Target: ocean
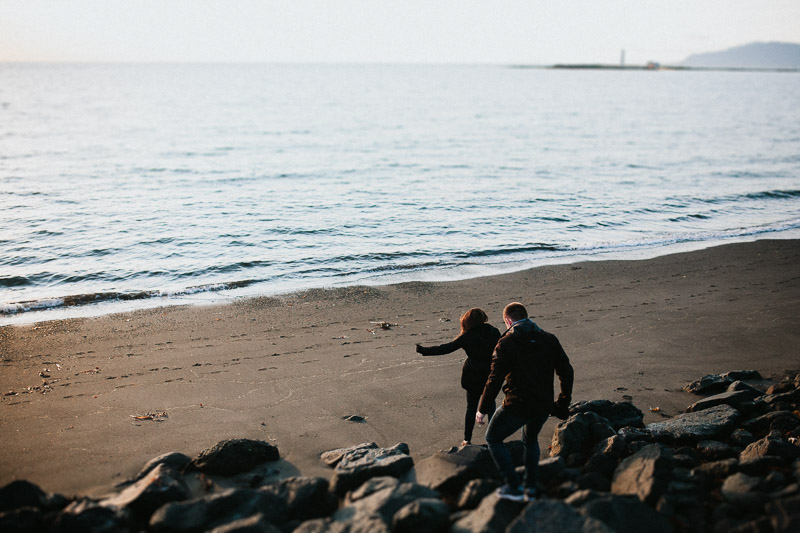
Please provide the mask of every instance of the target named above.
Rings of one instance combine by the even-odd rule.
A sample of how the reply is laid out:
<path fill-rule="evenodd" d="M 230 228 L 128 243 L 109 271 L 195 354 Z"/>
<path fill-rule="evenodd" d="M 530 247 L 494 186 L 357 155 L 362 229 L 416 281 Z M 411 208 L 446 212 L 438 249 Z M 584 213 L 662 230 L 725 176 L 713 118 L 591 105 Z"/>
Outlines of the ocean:
<path fill-rule="evenodd" d="M 598 259 L 636 259 L 742 240 L 800 237 L 800 77 L 799 73 L 563 70 L 484 65 L 297 65 L 279 64 L 195 65 L 0 64 L 0 326 L 174 304 L 203 304 L 259 295 L 274 295 L 315 287 L 461 279 L 549 264 Z"/>

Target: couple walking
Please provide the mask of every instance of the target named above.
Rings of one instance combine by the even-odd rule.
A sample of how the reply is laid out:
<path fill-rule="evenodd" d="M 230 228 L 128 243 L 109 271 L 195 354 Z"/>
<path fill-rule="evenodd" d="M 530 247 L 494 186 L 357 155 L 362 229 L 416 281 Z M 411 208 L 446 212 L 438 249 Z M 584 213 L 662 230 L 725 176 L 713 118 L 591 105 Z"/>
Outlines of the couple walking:
<path fill-rule="evenodd" d="M 485 438 L 493 459 L 504 478 L 506 484 L 498 490 L 501 498 L 522 501 L 534 499 L 536 490 L 536 474 L 540 454 L 538 434 L 554 408 L 564 413 L 572 399 L 573 369 L 556 336 L 543 330 L 529 318 L 527 311 L 521 303 L 514 302 L 505 307 L 502 317 L 508 329 L 502 334 L 487 322 L 488 318 L 485 311 L 473 307 L 460 317 L 461 333 L 450 343 L 429 347 L 417 346 L 416 351 L 425 356 L 441 355 L 464 349 L 467 355 L 462 371 L 461 384 L 467 394 L 464 441 L 462 445 L 470 444 L 475 423 L 481 424 L 488 422 Z M 521 484 L 509 452 L 503 441 L 521 428 L 525 453 L 525 483 Z M 553 374 L 558 374 L 561 389 L 558 399 L 554 404 Z M 501 407 L 495 411 L 495 399 L 502 386 L 505 395 Z"/>

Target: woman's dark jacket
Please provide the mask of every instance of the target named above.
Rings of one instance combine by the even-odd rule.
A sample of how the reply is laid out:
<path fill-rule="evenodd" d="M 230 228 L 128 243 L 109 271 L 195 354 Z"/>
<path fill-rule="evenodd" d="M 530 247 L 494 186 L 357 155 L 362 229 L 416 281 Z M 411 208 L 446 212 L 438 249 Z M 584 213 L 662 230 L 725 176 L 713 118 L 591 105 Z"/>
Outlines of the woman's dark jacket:
<path fill-rule="evenodd" d="M 500 335 L 499 330 L 489 324 L 485 323 L 465 332 L 449 343 L 431 347 L 417 347 L 418 353 L 428 356 L 449 354 L 461 348 L 466 352 L 467 358 L 463 364 L 461 380 L 461 386 L 467 390 L 483 390 L 490 372 L 493 352 Z"/>
<path fill-rule="evenodd" d="M 571 399 L 573 384 L 574 372 L 568 358 L 556 336 L 543 330 L 530 320 L 526 319 L 516 323 L 506 331 L 498 342 L 494 352 L 490 375 L 481 399 L 479 411 L 487 414 L 502 386 L 505 396 L 502 407 L 523 416 L 544 415 L 549 414 L 553 406 L 554 386 L 554 374 L 558 376 L 561 390 L 560 398 L 568 404 Z"/>

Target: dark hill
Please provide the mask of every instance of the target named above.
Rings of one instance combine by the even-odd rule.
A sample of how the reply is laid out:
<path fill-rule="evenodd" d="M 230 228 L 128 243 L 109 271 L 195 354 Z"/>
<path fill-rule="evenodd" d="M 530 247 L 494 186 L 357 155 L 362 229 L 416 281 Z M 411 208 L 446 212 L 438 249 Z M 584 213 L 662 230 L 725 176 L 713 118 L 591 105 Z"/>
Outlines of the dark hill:
<path fill-rule="evenodd" d="M 762 43 L 758 42 L 732 48 L 723 51 L 690 55 L 680 66 L 712 68 L 751 68 L 774 69 L 800 69 L 800 44 L 776 42 Z"/>

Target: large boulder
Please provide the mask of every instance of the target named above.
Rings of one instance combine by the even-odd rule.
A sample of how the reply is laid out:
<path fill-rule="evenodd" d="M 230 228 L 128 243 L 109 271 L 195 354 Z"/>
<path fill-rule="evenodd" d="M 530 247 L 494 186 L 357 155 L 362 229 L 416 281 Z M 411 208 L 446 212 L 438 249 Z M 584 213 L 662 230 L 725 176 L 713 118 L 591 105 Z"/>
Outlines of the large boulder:
<path fill-rule="evenodd" d="M 260 487 L 260 490 L 274 494 L 286 502 L 290 519 L 303 521 L 320 517 L 328 516 L 335 511 L 337 504 L 335 496 L 330 492 L 328 479 L 319 477 L 292 477 Z"/>
<path fill-rule="evenodd" d="M 509 525 L 519 514 L 526 504 L 522 502 L 517 502 L 501 499 L 497 494 L 493 493 L 483 499 L 478 507 L 455 522 L 451 527 L 451 533 L 485 533 L 504 532 Z"/>
<path fill-rule="evenodd" d="M 736 427 L 741 415 L 739 411 L 727 405 L 720 405 L 697 412 L 682 414 L 670 420 L 648 424 L 645 429 L 655 434 L 667 435 L 678 442 L 698 442 L 702 440 L 716 440 L 727 437 Z"/>
<path fill-rule="evenodd" d="M 721 487 L 721 493 L 725 500 L 734 505 L 743 507 L 749 509 L 757 509 L 769 500 L 769 495 L 761 490 L 764 481 L 761 478 L 738 472 L 726 478 Z"/>
<path fill-rule="evenodd" d="M 75 501 L 66 506 L 55 518 L 49 530 L 50 533 L 70 533 L 77 532 L 108 533 L 127 532 L 130 519 L 127 511 L 101 506 L 92 500 L 84 498 Z"/>
<path fill-rule="evenodd" d="M 735 407 L 748 402 L 751 402 L 760 395 L 750 390 L 739 390 L 741 391 L 725 392 L 699 400 L 687 408 L 686 412 L 695 412 L 699 411 L 720 405 L 726 405 Z"/>
<path fill-rule="evenodd" d="M 786 438 L 769 435 L 749 445 L 740 453 L 739 458 L 742 463 L 750 462 L 765 456 L 774 456 L 784 458 L 788 463 L 800 457 L 800 447 L 790 443 Z"/>
<path fill-rule="evenodd" d="M 41 509 L 46 511 L 64 508 L 69 502 L 65 497 L 58 494 L 53 494 L 45 493 L 41 488 L 34 484 L 24 480 L 15 480 L 0 488 L 0 512 L 27 507 Z"/>
<path fill-rule="evenodd" d="M 490 479 L 473 479 L 466 484 L 462 490 L 457 501 L 456 507 L 459 509 L 473 509 L 477 507 L 483 499 L 500 487 L 501 483 L 498 481 Z"/>
<path fill-rule="evenodd" d="M 440 492 L 451 495 L 459 493 L 466 483 L 472 479 L 481 478 L 500 479 L 500 475 L 487 448 L 471 445 L 439 452 L 428 458 L 418 462 L 415 466 L 416 480 L 420 483 Z"/>
<path fill-rule="evenodd" d="M 608 400 L 591 400 L 574 403 L 570 407 L 570 414 L 593 412 L 606 419 L 611 426 L 616 430 L 625 427 L 643 427 L 643 413 L 633 403 L 628 401 L 622 402 L 612 402 Z"/>
<path fill-rule="evenodd" d="M 800 495 L 774 500 L 766 504 L 765 509 L 766 514 L 769 518 L 773 531 L 777 533 L 787 533 L 800 531 Z"/>
<path fill-rule="evenodd" d="M 359 528 L 367 524 L 372 524 L 377 519 L 388 528 L 393 522 L 396 513 L 409 504 L 420 499 L 439 499 L 439 493 L 427 487 L 414 483 L 400 483 L 393 479 L 382 480 L 374 478 L 365 484 L 365 490 L 354 491 L 348 500 L 348 504 L 338 509 L 332 516 L 333 522 L 348 525 L 352 528 Z"/>
<path fill-rule="evenodd" d="M 615 435 L 615 431 L 607 420 L 594 412 L 576 413 L 556 426 L 552 437 L 550 455 L 554 456 L 558 455 L 566 458 L 575 453 L 583 454 L 589 451 L 601 441 Z"/>
<path fill-rule="evenodd" d="M 259 514 L 263 514 L 266 521 L 276 525 L 286 522 L 288 515 L 287 504 L 283 499 L 267 491 L 252 489 L 228 489 L 221 492 L 186 501 L 169 503 L 161 507 L 152 515 L 149 525 L 151 531 L 192 532 L 203 531 L 227 525 L 234 521 Z"/>
<path fill-rule="evenodd" d="M 364 443 L 348 447 L 340 448 L 328 451 L 321 454 L 321 460 L 328 466 L 332 468 L 336 466 L 346 455 L 351 454 L 363 453 L 364 451 L 377 449 L 380 447 L 374 442 L 369 443 Z"/>
<path fill-rule="evenodd" d="M 509 533 L 524 533 L 542 531 L 550 531 L 562 533 L 615 533 L 613 529 L 608 527 L 600 521 L 590 516 L 583 515 L 566 503 L 556 500 L 536 500 L 528 505 L 519 516 L 514 519 L 505 531 Z"/>
<path fill-rule="evenodd" d="M 392 522 L 392 532 L 397 533 L 441 533 L 447 531 L 450 523 L 450 507 L 440 499 L 432 498 L 420 498 L 409 503 L 395 513 Z"/>
<path fill-rule="evenodd" d="M 100 502 L 101 506 L 113 508 L 126 508 L 146 524 L 155 510 L 169 502 L 185 500 L 191 496 L 190 490 L 179 474 L 171 467 L 163 463 L 157 466 L 138 481 L 124 489 L 119 493 Z"/>
<path fill-rule="evenodd" d="M 646 529 L 648 533 L 671 533 L 673 529 L 668 519 L 635 496 L 610 495 L 606 497 L 597 498 L 587 502 L 579 510 L 581 514 L 598 520 L 617 533 L 638 533 Z"/>
<path fill-rule="evenodd" d="M 611 487 L 611 492 L 618 495 L 634 495 L 647 504 L 654 505 L 666 490 L 669 484 L 673 462 L 672 451 L 657 444 L 652 444 L 644 447 L 638 452 L 622 461 L 614 472 Z"/>
<path fill-rule="evenodd" d="M 133 479 L 121 483 L 118 487 L 128 485 L 139 481 L 149 474 L 153 470 L 160 465 L 166 465 L 181 473 L 191 462 L 191 458 L 182 453 L 176 452 L 169 452 L 156 457 L 148 462 L 144 466 Z"/>
<path fill-rule="evenodd" d="M 413 467 L 414 463 L 409 454 L 408 446 L 403 443 L 399 443 L 389 448 L 368 448 L 353 450 L 344 454 L 336 464 L 331 482 L 331 487 L 335 494 L 342 496 L 348 491 L 355 489 L 370 478 L 381 476 L 401 477 Z"/>
<path fill-rule="evenodd" d="M 761 380 L 761 375 L 756 371 L 750 369 L 745 371 L 734 371 L 723 374 L 709 374 L 685 386 L 684 390 L 691 393 L 700 395 L 720 392 L 724 390 L 732 383 L 736 381 L 757 380 Z"/>
<path fill-rule="evenodd" d="M 211 448 L 203 451 L 186 466 L 187 471 L 198 471 L 208 474 L 217 474 L 225 476 L 229 476 L 249 471 L 262 464 L 269 461 L 277 461 L 280 457 L 277 447 L 266 442 L 248 439 L 232 439 L 219 442 Z"/>
<path fill-rule="evenodd" d="M 800 417 L 792 411 L 784 410 L 772 411 L 752 419 L 745 421 L 742 425 L 743 428 L 758 436 L 762 436 L 773 430 L 784 432 L 792 430 L 800 426 Z"/>

